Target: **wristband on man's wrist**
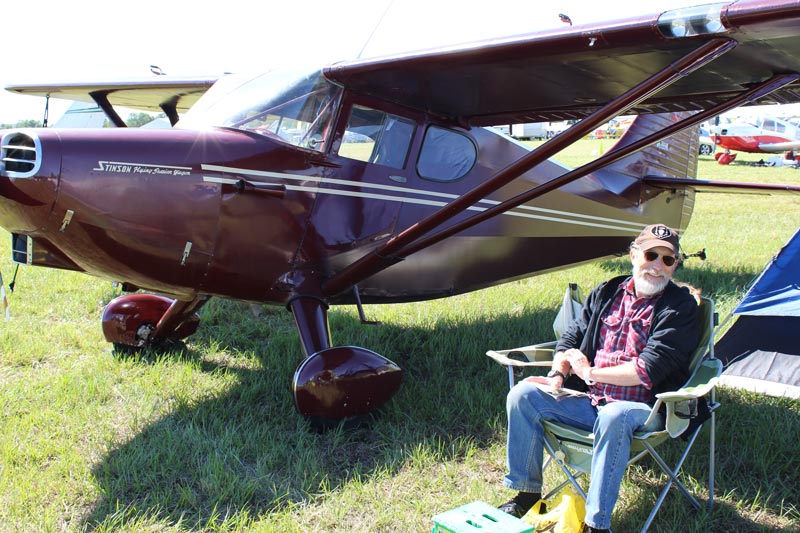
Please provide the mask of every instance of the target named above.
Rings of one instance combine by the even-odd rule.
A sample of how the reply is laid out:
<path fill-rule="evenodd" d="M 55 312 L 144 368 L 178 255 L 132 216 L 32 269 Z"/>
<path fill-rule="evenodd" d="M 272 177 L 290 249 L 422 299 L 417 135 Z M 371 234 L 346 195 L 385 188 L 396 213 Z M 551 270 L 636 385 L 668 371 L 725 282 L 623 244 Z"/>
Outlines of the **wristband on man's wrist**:
<path fill-rule="evenodd" d="M 562 383 L 566 381 L 566 375 L 560 371 L 556 369 L 552 369 L 547 373 L 546 377 L 553 377 L 560 376 L 562 379 Z"/>

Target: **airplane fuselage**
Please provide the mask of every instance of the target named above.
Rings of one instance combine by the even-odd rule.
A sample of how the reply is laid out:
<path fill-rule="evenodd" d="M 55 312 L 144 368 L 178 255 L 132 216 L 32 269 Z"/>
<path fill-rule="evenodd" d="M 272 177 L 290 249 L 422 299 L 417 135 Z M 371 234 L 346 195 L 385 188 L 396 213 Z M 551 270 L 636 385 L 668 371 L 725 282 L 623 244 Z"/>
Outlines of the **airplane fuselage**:
<path fill-rule="evenodd" d="M 301 149 L 251 133 L 226 129 L 205 130 L 42 130 L 14 133 L 4 141 L 34 139 L 39 160 L 35 176 L 3 178 L 0 224 L 17 236 L 17 248 L 22 252 L 21 235 L 30 238 L 30 263 L 72 269 L 181 299 L 190 299 L 203 294 L 282 305 L 299 291 L 319 294 L 320 282 L 520 156 L 526 150 L 506 138 L 481 128 L 457 133 L 476 145 L 478 156 L 469 172 L 455 183 L 425 180 L 416 175 L 415 166 L 395 169 Z M 653 215 L 642 211 L 638 189 L 616 196 L 591 179 L 521 207 L 413 256 L 359 284 L 363 300 L 388 302 L 437 297 L 464 292 L 542 271 L 624 251 L 632 232 Z M 481 202 L 486 207 L 564 172 L 563 166 L 547 162 L 501 195 Z M 649 207 L 672 224 L 682 222 L 656 201 Z M 333 303 L 353 300 L 346 295 L 327 295 Z"/>
<path fill-rule="evenodd" d="M 758 117 L 749 122 L 741 121 L 718 125 L 711 128 L 711 137 L 718 147 L 733 151 L 741 151 L 751 153 L 776 153 L 800 149 L 800 128 L 792 122 L 768 117 Z"/>

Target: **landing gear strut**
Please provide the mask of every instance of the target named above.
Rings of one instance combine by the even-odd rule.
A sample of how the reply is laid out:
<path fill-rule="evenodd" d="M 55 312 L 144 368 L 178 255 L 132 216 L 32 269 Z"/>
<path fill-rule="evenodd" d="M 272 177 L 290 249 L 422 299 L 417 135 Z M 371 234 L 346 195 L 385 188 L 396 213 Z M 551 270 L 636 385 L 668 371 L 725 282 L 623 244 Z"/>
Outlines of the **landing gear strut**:
<path fill-rule="evenodd" d="M 290 301 L 288 307 L 293 312 L 302 343 L 307 357 L 298 367 L 294 375 L 292 387 L 296 409 L 304 416 L 317 420 L 339 420 L 368 414 L 386 403 L 398 390 L 402 380 L 402 369 L 390 360 L 372 351 L 357 346 L 344 346 L 332 347 L 327 322 L 327 304 L 322 300 L 308 296 L 300 296 Z"/>

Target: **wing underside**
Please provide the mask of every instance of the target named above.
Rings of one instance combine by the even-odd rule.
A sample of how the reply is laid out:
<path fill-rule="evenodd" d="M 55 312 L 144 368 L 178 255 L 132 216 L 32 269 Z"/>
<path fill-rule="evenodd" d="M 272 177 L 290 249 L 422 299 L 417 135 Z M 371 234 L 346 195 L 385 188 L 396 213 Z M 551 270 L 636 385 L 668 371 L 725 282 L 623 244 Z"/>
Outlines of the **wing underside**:
<path fill-rule="evenodd" d="M 735 42 L 735 48 L 668 87 L 633 106 L 628 113 L 683 111 L 707 109 L 739 94 L 756 84 L 780 74 L 800 72 L 800 4 L 795 1 L 780 0 L 772 2 L 747 1 L 707 5 L 696 15 L 713 33 L 675 29 L 678 14 L 672 13 L 513 37 L 404 55 L 334 64 L 325 71 L 329 78 L 351 89 L 475 126 L 584 118 L 658 70 L 669 65 L 712 39 L 725 38 Z M 794 82 L 750 104 L 785 103 L 800 101 L 800 83 Z M 713 10 L 717 10 L 716 25 L 706 21 Z M 687 24 L 700 24 L 689 17 Z M 675 37 L 682 31 L 690 36 Z"/>
<path fill-rule="evenodd" d="M 164 112 L 173 124 L 178 121 L 178 116 L 188 110 L 216 81 L 218 77 L 178 78 L 163 76 L 144 79 L 108 82 L 81 82 L 34 84 L 20 84 L 7 86 L 5 90 L 24 95 L 50 97 L 97 104 L 113 122 L 120 126 L 125 124 L 114 109 L 120 107 L 158 113 Z"/>
<path fill-rule="evenodd" d="M 45 96 L 83 102 L 95 102 L 94 95 L 105 95 L 113 105 L 146 111 L 161 112 L 164 105 L 175 105 L 178 112 L 186 112 L 216 80 L 216 77 L 189 78 L 172 78 L 160 76 L 146 79 L 112 82 L 80 82 L 37 84 L 19 84 L 6 87 L 7 90 L 20 94 L 36 96 Z"/>

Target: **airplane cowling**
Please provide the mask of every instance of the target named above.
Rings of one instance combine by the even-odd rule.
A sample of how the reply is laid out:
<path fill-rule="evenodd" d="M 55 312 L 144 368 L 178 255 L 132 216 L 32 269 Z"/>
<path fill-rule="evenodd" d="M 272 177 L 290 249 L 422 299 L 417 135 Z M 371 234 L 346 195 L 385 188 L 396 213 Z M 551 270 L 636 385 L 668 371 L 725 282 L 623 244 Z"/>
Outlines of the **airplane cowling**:
<path fill-rule="evenodd" d="M 293 378 L 293 391 L 296 408 L 304 416 L 312 418 L 335 419 L 335 420 L 364 415 L 373 411 L 387 402 L 399 389 L 402 379 L 402 369 L 390 360 L 374 352 L 363 348 L 351 346 L 342 346 L 324 349 L 309 356 L 298 367 Z"/>
<path fill-rule="evenodd" d="M 105 338 L 108 342 L 138 347 L 144 347 L 149 342 L 148 334 L 158 323 L 173 303 L 173 299 L 151 294 L 128 294 L 114 299 L 105 307 L 102 319 L 102 325 Z M 195 314 L 183 322 L 169 337 L 176 340 L 185 338 L 194 333 L 198 328 L 200 317 Z"/>

